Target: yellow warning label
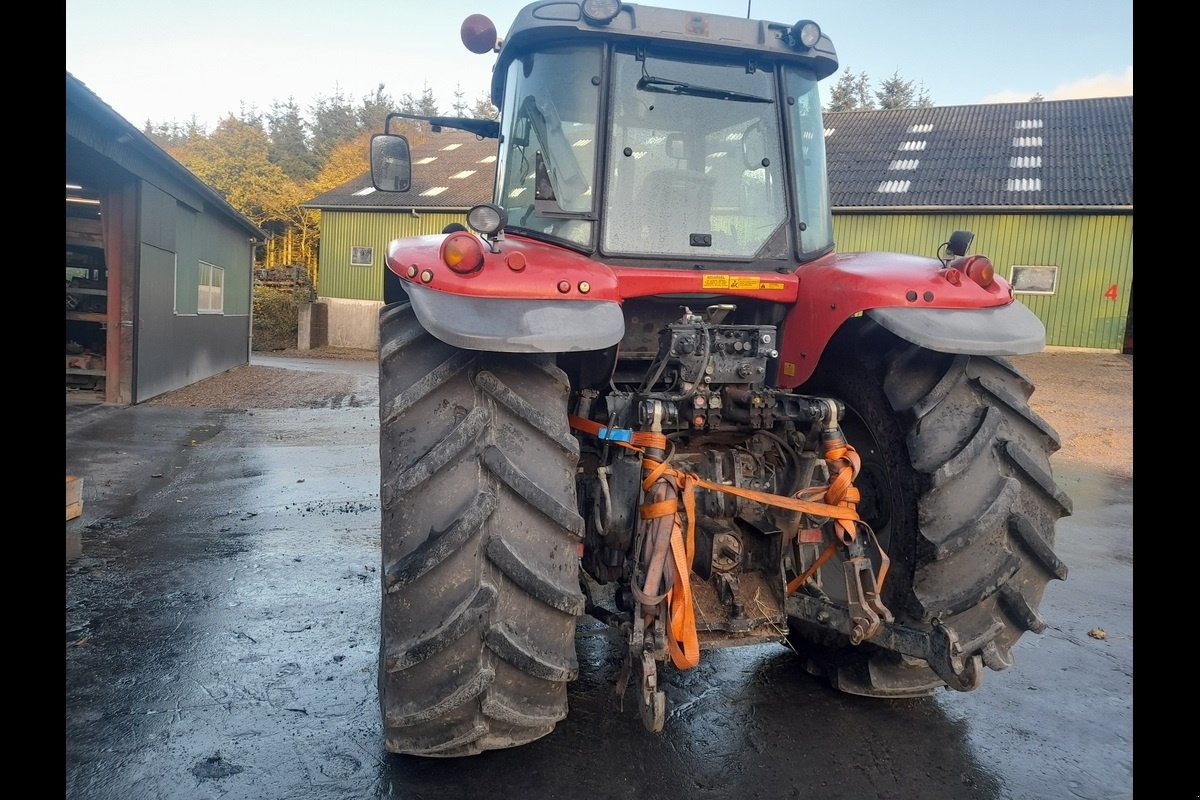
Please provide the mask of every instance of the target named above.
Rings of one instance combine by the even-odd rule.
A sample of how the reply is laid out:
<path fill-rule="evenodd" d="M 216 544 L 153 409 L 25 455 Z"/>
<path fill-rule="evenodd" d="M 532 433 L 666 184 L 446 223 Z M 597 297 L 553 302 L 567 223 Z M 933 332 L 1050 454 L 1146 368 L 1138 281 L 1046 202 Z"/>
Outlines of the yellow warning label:
<path fill-rule="evenodd" d="M 788 376 L 795 376 L 796 372 L 796 365 L 792 362 L 784 362 L 783 367 L 784 374 Z"/>
<path fill-rule="evenodd" d="M 701 286 L 706 289 L 768 290 L 783 290 L 785 285 L 781 282 L 764 282 L 760 277 L 754 276 L 704 275 Z"/>

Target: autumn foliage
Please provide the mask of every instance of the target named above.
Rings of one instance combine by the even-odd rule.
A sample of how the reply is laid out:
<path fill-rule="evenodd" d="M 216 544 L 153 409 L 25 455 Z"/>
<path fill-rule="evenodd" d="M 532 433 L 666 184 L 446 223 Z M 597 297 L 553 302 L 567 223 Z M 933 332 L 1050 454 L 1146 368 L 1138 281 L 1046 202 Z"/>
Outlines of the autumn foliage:
<path fill-rule="evenodd" d="M 317 286 L 320 212 L 300 207 L 306 202 L 365 173 L 369 168 L 369 137 L 384 130 L 384 117 L 392 111 L 431 115 L 494 117 L 498 114 L 484 93 L 471 108 L 464 104 L 460 90 L 450 111 L 441 113 L 427 85 L 420 96 L 405 95 L 395 103 L 382 86 L 356 103 L 339 90 L 319 98 L 303 113 L 294 98 L 275 103 L 266 114 L 250 108 L 224 117 L 210 133 L 195 121 L 185 125 L 146 122 L 144 132 L 205 183 L 222 195 L 232 206 L 269 235 L 256 255 L 256 268 L 300 266 L 309 272 L 311 286 Z M 424 134 L 421 128 L 406 121 L 398 127 L 417 145 Z"/>

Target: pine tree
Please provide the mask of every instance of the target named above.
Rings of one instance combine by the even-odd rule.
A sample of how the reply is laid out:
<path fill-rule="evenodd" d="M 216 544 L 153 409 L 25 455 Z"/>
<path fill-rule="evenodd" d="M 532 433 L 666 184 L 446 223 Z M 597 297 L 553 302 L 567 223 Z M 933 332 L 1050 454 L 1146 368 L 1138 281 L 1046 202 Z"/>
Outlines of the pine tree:
<path fill-rule="evenodd" d="M 384 84 L 380 83 L 373 94 L 364 95 L 358 114 L 359 131 L 369 131 L 373 133 L 378 133 L 384 130 L 386 116 L 396 110 L 396 104 L 385 88 Z"/>
<path fill-rule="evenodd" d="M 335 87 L 333 93 L 317 99 L 311 108 L 312 122 L 311 148 L 322 164 L 334 148 L 342 142 L 355 136 L 359 129 L 358 112 L 340 87 Z"/>
<path fill-rule="evenodd" d="M 461 87 L 461 83 L 458 83 L 454 92 L 454 101 L 452 105 L 452 115 L 461 117 L 468 116 L 468 107 L 464 98 L 464 93 Z"/>
<path fill-rule="evenodd" d="M 900 109 L 913 107 L 916 97 L 913 81 L 905 81 L 896 70 L 891 77 L 881 83 L 880 88 L 875 94 L 880 109 Z"/>
<path fill-rule="evenodd" d="M 488 119 L 495 120 L 499 119 L 499 109 L 491 102 L 490 92 L 485 89 L 476 100 L 474 105 L 471 109 L 470 116 L 481 119 Z"/>
<path fill-rule="evenodd" d="M 831 93 L 825 110 L 834 112 L 860 110 L 869 110 L 875 107 L 869 95 L 869 78 L 865 72 L 857 74 L 852 73 L 847 66 L 841 74 Z"/>
<path fill-rule="evenodd" d="M 308 124 L 303 118 L 294 97 L 289 97 L 286 102 L 275 101 L 266 115 L 270 143 L 269 160 L 273 163 L 278 164 L 289 177 L 301 181 L 311 180 L 319 171 L 319 163 L 308 142 Z"/>

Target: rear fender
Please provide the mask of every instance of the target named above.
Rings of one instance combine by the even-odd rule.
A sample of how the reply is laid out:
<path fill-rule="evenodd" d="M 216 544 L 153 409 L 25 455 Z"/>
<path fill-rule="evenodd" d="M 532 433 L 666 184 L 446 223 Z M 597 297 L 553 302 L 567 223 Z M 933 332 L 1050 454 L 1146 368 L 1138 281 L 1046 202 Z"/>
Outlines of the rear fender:
<path fill-rule="evenodd" d="M 944 352 L 989 355 L 1016 355 L 1037 352 L 1044 348 L 1045 332 L 1043 324 L 1028 308 L 1013 300 L 1010 285 L 998 275 L 987 290 L 962 274 L 957 285 L 947 280 L 945 267 L 938 260 L 893 253 L 858 253 L 830 256 L 799 268 L 799 295 L 781 324 L 779 385 L 789 389 L 800 385 L 810 377 L 831 337 L 846 320 L 864 313 L 897 336 L 920 346 Z"/>
<path fill-rule="evenodd" d="M 451 345 L 465 349 L 517 353 L 552 353 L 600 350 L 617 344 L 624 336 L 624 321 L 615 277 L 605 266 L 572 252 L 511 236 L 501 241 L 495 254 L 481 241 L 482 267 L 465 275 L 449 269 L 440 253 L 446 235 L 430 235 L 392 241 L 388 248 L 387 268 L 401 280 L 417 319 L 430 334 Z M 457 238 L 471 235 L 456 232 Z"/>

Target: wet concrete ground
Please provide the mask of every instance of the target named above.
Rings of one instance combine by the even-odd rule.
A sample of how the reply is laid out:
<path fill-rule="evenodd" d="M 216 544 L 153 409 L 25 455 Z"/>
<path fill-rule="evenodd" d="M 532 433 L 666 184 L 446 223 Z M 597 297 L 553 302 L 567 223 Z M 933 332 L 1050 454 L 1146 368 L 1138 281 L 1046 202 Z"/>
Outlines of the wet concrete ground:
<path fill-rule="evenodd" d="M 67 473 L 84 476 L 84 515 L 66 526 L 78 535 L 81 554 L 66 565 L 66 797 L 75 800 L 442 798 L 747 798 L 1046 799 L 1120 800 L 1133 797 L 1132 481 L 1087 470 L 1058 468 L 1059 481 L 1074 500 L 1075 514 L 1059 523 L 1056 548 L 1070 569 L 1069 580 L 1049 585 L 1041 609 L 1051 628 L 1020 640 L 1011 670 L 987 673 L 980 689 L 914 701 L 879 701 L 844 695 L 802 672 L 786 647 L 763 646 L 706 653 L 693 671 L 664 670 L 669 703 L 667 729 L 656 736 L 643 729 L 631 691 L 621 704 L 613 690 L 620 664 L 619 642 L 594 620 L 579 625 L 580 678 L 570 686 L 570 716 L 549 736 L 529 745 L 466 759 L 431 760 L 384 753 L 374 680 L 378 627 L 378 397 L 361 407 L 241 412 L 155 406 L 67 408 Z M 325 362 L 319 369 L 374 370 L 374 364 Z M 319 368 L 290 358 L 296 369 Z"/>

